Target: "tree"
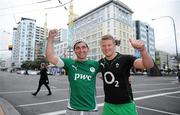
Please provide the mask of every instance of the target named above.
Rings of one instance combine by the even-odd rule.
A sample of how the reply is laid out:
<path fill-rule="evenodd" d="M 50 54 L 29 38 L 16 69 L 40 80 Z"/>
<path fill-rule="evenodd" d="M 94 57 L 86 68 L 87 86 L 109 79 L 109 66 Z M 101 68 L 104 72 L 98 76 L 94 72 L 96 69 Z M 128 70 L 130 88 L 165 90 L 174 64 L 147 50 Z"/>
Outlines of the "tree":
<path fill-rule="evenodd" d="M 31 69 L 32 61 L 28 60 L 29 61 L 23 61 L 21 67 L 21 68 L 26 69 Z"/>
<path fill-rule="evenodd" d="M 44 56 L 42 59 L 38 59 L 37 61 L 37 59 L 33 61 L 29 60 L 22 62 L 21 68 L 26 69 L 32 69 L 33 70 L 40 69 L 40 64 L 43 63 L 47 63 L 48 65 L 48 62 L 46 58 Z"/>

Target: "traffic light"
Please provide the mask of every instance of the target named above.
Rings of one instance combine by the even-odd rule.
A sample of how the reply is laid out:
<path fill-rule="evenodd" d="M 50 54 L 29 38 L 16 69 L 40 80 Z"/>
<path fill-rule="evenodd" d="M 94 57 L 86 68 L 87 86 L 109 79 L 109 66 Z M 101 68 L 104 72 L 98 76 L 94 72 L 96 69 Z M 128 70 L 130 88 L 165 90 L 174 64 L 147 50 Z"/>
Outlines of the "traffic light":
<path fill-rule="evenodd" d="M 115 40 L 115 44 L 118 46 L 120 46 L 121 40 Z"/>
<path fill-rule="evenodd" d="M 8 50 L 12 50 L 13 48 L 13 46 L 12 45 L 8 45 Z"/>

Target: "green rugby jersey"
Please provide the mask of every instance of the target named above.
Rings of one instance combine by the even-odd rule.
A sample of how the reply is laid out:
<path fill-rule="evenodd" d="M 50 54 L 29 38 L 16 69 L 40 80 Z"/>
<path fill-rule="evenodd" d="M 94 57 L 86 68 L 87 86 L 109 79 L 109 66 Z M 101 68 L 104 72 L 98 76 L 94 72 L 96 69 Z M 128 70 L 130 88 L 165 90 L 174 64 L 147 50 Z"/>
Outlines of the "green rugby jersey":
<path fill-rule="evenodd" d="M 70 88 L 70 101 L 69 103 L 71 108 L 79 110 L 92 110 L 96 109 L 96 98 L 95 100 L 96 92 L 96 75 L 99 71 L 99 63 L 96 61 L 91 60 L 81 61 L 83 62 L 76 61 L 70 58 L 60 58 L 63 60 L 64 64 L 64 68 L 66 71 L 68 75 L 68 77 Z"/>

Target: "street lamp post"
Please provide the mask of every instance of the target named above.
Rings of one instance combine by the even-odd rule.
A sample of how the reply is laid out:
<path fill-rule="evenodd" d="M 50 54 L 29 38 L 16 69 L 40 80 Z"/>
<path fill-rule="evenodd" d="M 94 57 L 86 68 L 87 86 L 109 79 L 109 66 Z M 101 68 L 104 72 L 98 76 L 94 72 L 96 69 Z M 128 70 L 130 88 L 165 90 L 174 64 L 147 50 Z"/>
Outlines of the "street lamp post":
<path fill-rule="evenodd" d="M 155 20 L 163 18 L 168 18 L 172 20 L 173 24 L 174 33 L 175 43 L 176 51 L 176 55 L 177 67 L 177 71 L 179 68 L 179 64 L 178 66 L 179 62 L 178 51 L 177 43 L 176 30 L 175 23 L 174 19 L 170 16 L 164 16 L 154 19 L 151 20 Z"/>

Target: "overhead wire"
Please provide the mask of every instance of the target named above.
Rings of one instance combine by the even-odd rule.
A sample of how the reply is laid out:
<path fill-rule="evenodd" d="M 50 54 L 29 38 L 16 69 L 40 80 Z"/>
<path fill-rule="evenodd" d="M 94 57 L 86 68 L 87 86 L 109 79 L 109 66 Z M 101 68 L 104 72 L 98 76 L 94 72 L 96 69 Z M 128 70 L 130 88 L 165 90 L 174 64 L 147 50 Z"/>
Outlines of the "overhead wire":
<path fill-rule="evenodd" d="M 36 4 L 48 2 L 53 0 L 43 0 L 45 1 L 40 1 L 32 3 L 22 4 L 14 6 L 4 8 L 0 8 L 0 10 L 6 10 L 12 8 L 22 7 Z"/>
<path fill-rule="evenodd" d="M 44 11 L 42 10 L 47 10 L 57 8 L 62 7 L 70 3 L 71 2 L 73 1 L 71 0 L 61 5 L 56 6 L 52 7 L 51 7 L 40 9 L 40 10 Z M 31 12 L 37 12 L 37 10 L 29 10 L 29 11 L 15 12 L 14 13 L 17 14 L 21 14 Z M 12 13 L 9 13 L 5 14 L 1 14 L 0 16 L 3 16 L 12 14 Z M 48 2 L 46 1 L 51 1 L 53 0 L 45 0 L 41 2 L 38 2 L 39 3 L 44 3 L 45 1 Z M 36 3 L 31 3 L 31 6 L 33 4 L 37 4 L 37 2 Z M 12 6 L 11 8 L 13 8 Z M 10 8 L 10 7 L 9 6 L 9 8 Z"/>
<path fill-rule="evenodd" d="M 62 5 L 64 4 L 59 0 L 57 1 Z M 64 9 L 67 10 L 66 6 L 64 6 Z"/>
<path fill-rule="evenodd" d="M 32 12 L 37 12 L 37 10 L 31 10 L 27 11 L 17 12 L 11 13 L 13 12 L 9 13 L 0 15 L 0 16 L 11 15 L 20 14 Z M 43 8 L 42 10 L 44 10 Z M 40 12 L 40 11 L 39 10 L 39 12 Z"/>
<path fill-rule="evenodd" d="M 43 8 L 46 9 L 52 9 L 61 7 L 65 6 L 73 1 L 74 0 L 71 0 L 63 4 L 61 3 L 63 2 L 58 2 L 62 5 L 60 5 L 52 7 Z M 66 7 L 63 8 L 68 9 Z M 60 0 L 58 0 L 58 1 L 59 1 Z"/>

